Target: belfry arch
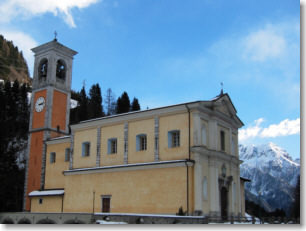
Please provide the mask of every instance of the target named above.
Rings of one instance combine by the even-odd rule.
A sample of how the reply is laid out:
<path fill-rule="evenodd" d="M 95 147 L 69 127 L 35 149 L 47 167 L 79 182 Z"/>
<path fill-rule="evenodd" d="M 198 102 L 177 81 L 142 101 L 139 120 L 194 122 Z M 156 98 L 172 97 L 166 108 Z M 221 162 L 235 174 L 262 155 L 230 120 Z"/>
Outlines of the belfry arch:
<path fill-rule="evenodd" d="M 66 77 L 66 63 L 62 60 L 60 58 L 57 62 L 56 67 L 56 78 L 62 81 L 65 81 Z"/>
<path fill-rule="evenodd" d="M 39 76 L 38 75 L 39 80 L 43 80 L 42 79 L 46 80 L 48 71 L 48 61 L 45 57 L 44 59 L 42 59 L 39 65 L 38 70 L 38 74 Z"/>

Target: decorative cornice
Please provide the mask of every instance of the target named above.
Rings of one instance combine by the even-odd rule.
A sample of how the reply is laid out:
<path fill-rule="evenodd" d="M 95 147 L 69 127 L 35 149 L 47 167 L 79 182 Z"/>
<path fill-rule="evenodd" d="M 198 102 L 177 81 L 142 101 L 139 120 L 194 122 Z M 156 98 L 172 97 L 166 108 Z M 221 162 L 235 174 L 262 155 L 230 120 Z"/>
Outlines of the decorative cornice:
<path fill-rule="evenodd" d="M 60 53 L 63 55 L 72 57 L 78 53 L 78 52 L 75 51 L 69 48 L 54 40 L 52 41 L 47 43 L 39 46 L 32 49 L 31 50 L 37 55 L 42 54 L 40 53 L 45 53 L 50 50 L 55 50 L 55 51 Z"/>
<path fill-rule="evenodd" d="M 202 154 L 205 157 L 215 157 L 224 160 L 232 162 L 238 165 L 242 163 L 242 162 L 238 157 L 227 154 L 219 151 L 213 150 L 211 150 L 203 146 L 193 146 L 192 148 L 191 146 L 191 151 L 195 153 L 199 153 L 201 157 Z"/>
<path fill-rule="evenodd" d="M 44 142 L 48 145 L 50 145 L 64 143 L 70 143 L 71 141 L 71 136 L 63 136 L 61 137 L 54 138 L 46 141 Z"/>
<path fill-rule="evenodd" d="M 186 163 L 189 167 L 194 165 L 194 161 L 189 159 L 185 159 L 183 160 L 164 161 L 156 162 L 139 163 L 133 164 L 121 165 L 107 166 L 101 167 L 85 168 L 69 170 L 63 171 L 63 175 L 68 176 L 68 175 L 87 174 L 102 173 L 109 172 L 130 171 L 137 170 L 156 169 L 160 168 L 179 167 L 186 167 Z"/>

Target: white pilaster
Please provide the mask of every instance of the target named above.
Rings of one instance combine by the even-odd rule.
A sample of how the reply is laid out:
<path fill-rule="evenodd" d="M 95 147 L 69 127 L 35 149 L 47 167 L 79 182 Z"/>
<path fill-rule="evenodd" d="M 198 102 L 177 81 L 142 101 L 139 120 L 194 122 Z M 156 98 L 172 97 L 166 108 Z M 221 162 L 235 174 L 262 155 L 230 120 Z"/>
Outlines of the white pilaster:
<path fill-rule="evenodd" d="M 210 158 L 209 161 L 209 169 L 210 181 L 209 179 L 210 193 L 209 197 L 210 205 L 210 215 L 213 216 L 218 216 L 219 212 L 219 196 L 218 177 L 218 170 L 216 166 L 216 163 L 214 158 Z"/>
<path fill-rule="evenodd" d="M 217 131 L 217 122 L 215 120 L 211 120 L 210 122 L 209 120 L 209 148 L 213 150 L 217 150 L 218 139 L 217 134 L 218 136 Z"/>
<path fill-rule="evenodd" d="M 193 127 L 194 133 L 194 145 L 196 146 L 200 146 L 201 144 L 201 123 L 199 113 L 193 113 L 193 119 L 194 129 Z"/>
<path fill-rule="evenodd" d="M 202 168 L 200 158 L 198 153 L 195 153 L 194 156 L 195 163 L 194 166 L 194 195 L 195 193 L 194 202 L 194 210 L 197 211 L 203 211 L 202 206 Z"/>

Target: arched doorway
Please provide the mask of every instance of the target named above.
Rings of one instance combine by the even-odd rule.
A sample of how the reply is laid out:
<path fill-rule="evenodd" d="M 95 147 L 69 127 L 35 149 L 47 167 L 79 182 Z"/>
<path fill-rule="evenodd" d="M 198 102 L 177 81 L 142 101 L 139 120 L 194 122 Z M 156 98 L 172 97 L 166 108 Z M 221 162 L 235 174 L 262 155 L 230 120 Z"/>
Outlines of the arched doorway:
<path fill-rule="evenodd" d="M 228 216 L 228 192 L 226 188 L 224 187 L 222 187 L 221 190 L 221 216 L 222 220 L 227 220 Z"/>

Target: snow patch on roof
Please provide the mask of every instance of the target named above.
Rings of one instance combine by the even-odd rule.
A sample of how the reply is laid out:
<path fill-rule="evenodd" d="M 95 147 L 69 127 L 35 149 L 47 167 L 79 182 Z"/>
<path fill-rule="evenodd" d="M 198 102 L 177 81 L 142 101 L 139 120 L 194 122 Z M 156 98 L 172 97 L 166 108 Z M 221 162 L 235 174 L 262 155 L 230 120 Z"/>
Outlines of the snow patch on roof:
<path fill-rule="evenodd" d="M 65 191 L 66 190 L 47 190 L 39 191 L 38 190 L 30 192 L 28 196 L 30 197 L 41 196 L 54 196 L 63 195 Z"/>

